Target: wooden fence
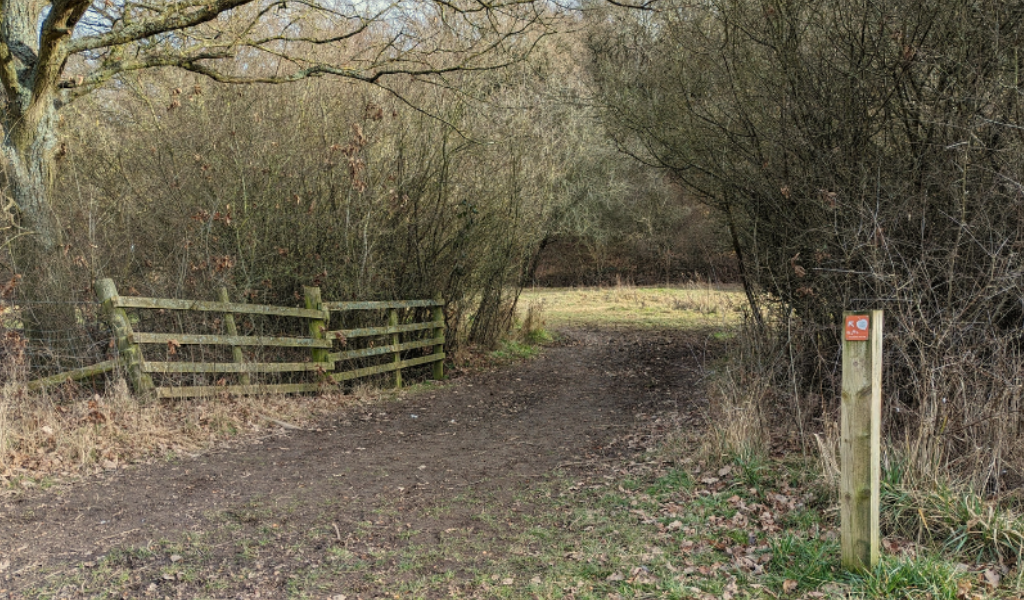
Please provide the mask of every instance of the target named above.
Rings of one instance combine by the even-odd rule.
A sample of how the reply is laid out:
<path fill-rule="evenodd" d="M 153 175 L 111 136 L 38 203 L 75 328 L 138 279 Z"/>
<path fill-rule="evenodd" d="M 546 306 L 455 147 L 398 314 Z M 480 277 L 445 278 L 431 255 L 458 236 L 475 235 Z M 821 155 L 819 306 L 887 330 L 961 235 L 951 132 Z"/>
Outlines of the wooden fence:
<path fill-rule="evenodd" d="M 165 398 L 181 398 L 222 394 L 295 393 L 322 390 L 353 379 L 393 372 L 395 386 L 402 386 L 402 369 L 427 364 L 433 364 L 432 378 L 443 378 L 444 319 L 442 299 L 362 302 L 322 302 L 319 287 L 304 288 L 305 308 L 297 308 L 229 302 L 226 289 L 219 290 L 219 301 L 204 301 L 120 296 L 112 279 L 102 279 L 96 283 L 96 291 L 113 333 L 119 359 L 29 382 L 30 389 L 39 389 L 74 379 L 83 379 L 123 366 L 134 393 Z M 222 333 L 144 332 L 135 330 L 127 309 L 136 311 L 217 313 Z M 239 335 L 235 316 L 253 316 L 298 320 L 306 335 Z M 387 310 L 389 323 L 379 326 L 329 330 L 332 313 Z M 164 348 L 164 354 L 176 355 L 176 349 L 185 346 L 216 347 L 230 352 L 230 360 L 220 361 L 156 360 L 154 355 Z M 230 385 L 223 376 L 215 385 L 156 385 L 154 376 L 165 380 L 174 375 L 229 375 L 237 380 Z M 291 359 L 270 361 L 247 358 L 242 348 L 279 349 L 292 351 Z M 390 362 L 345 370 L 336 367 L 351 360 L 391 356 Z M 415 314 L 429 308 L 430 321 L 400 323 L 400 311 Z M 268 374 L 286 375 L 294 380 L 286 383 L 269 383 L 254 380 Z M 370 338 L 368 347 L 347 350 L 350 340 Z M 402 358 L 412 350 L 430 353 L 418 357 Z M 420 332 L 415 339 L 403 341 L 402 334 Z M 303 353 L 301 359 L 296 359 L 295 350 Z M 382 337 L 386 344 L 376 344 Z"/>

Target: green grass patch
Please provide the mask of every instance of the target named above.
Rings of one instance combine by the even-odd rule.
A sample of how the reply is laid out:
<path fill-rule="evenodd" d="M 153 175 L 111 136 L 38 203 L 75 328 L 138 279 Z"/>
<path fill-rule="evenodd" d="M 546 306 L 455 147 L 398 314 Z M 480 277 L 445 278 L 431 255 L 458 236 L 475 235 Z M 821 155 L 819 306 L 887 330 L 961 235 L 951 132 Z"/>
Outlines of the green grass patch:
<path fill-rule="evenodd" d="M 536 356 L 541 350 L 539 346 L 522 342 L 512 339 L 507 339 L 502 341 L 500 347 L 491 353 L 491 357 L 495 360 L 505 362 L 532 358 Z"/>
<path fill-rule="evenodd" d="M 976 590 L 977 596 L 971 593 L 974 586 L 973 577 L 961 570 L 950 560 L 926 555 L 913 558 L 902 556 L 884 556 L 876 567 L 868 574 L 852 578 L 850 589 L 853 593 L 865 598 L 901 600 L 960 600 L 964 599 L 990 597 L 981 590 Z"/>
<path fill-rule="evenodd" d="M 809 538 L 787 532 L 769 539 L 772 560 L 769 564 L 769 580 L 773 588 L 782 592 L 787 581 L 795 582 L 798 590 L 814 590 L 826 583 L 835 581 L 843 575 L 839 565 L 840 550 L 838 541 L 834 539 Z"/>
<path fill-rule="evenodd" d="M 647 494 L 656 498 L 662 498 L 670 494 L 688 490 L 693 487 L 694 481 L 690 474 L 684 470 L 680 469 L 671 469 L 670 471 L 656 480 L 653 485 L 647 488 Z"/>

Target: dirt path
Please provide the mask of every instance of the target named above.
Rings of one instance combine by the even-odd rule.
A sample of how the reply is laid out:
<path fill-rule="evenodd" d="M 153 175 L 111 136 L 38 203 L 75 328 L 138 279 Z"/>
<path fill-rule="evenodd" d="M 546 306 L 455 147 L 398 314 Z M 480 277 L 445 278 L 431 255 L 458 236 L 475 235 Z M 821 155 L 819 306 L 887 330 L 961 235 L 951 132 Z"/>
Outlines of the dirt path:
<path fill-rule="evenodd" d="M 0 505 L 0 599 L 28 597 L 144 597 L 330 597 L 335 593 L 368 599 L 429 568 L 441 573 L 470 573 L 476 560 L 445 550 L 431 560 L 403 570 L 400 551 L 367 563 L 380 548 L 407 549 L 425 557 L 447 537 L 462 531 L 475 544 L 502 539 L 501 518 L 481 519 L 483 498 L 490 513 L 532 511 L 522 494 L 541 489 L 560 471 L 569 473 L 645 449 L 646 437 L 664 425 L 658 418 L 680 411 L 696 421 L 702 399 L 696 385 L 706 337 L 692 333 L 573 331 L 540 358 L 518 366 L 458 379 L 444 386 L 339 416 L 310 431 L 286 430 L 259 443 L 216 451 L 197 457 L 119 470 L 57 491 L 32 491 Z M 303 584 L 296 574 L 318 572 L 332 561 L 359 559 L 363 569 L 333 570 L 330 575 Z"/>

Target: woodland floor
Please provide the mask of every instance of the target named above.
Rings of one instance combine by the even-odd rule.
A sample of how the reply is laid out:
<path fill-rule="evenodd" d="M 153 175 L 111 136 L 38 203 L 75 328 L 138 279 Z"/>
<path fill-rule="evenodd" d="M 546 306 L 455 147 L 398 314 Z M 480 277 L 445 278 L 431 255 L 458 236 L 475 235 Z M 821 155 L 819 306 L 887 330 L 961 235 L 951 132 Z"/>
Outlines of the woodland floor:
<path fill-rule="evenodd" d="M 540 540 L 524 541 L 521 534 L 557 511 L 550 502 L 585 480 L 587 485 L 636 460 L 670 427 L 700 428 L 705 400 L 699 377 L 713 343 L 707 333 L 692 331 L 570 330 L 536 359 L 468 376 L 339 414 L 311 430 L 280 430 L 274 435 L 192 457 L 173 456 L 45 490 L 30 489 L 0 503 L 0 599 L 95 597 L 265 598 L 498 597 L 505 588 L 541 584 L 545 566 Z"/>

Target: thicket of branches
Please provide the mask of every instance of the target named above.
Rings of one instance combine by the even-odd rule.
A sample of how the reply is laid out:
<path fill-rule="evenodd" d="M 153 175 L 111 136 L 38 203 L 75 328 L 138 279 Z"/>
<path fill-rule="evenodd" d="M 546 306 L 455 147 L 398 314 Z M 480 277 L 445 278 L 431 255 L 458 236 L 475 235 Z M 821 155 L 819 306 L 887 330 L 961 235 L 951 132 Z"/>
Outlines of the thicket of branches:
<path fill-rule="evenodd" d="M 65 235 L 69 225 L 55 209 L 56 180 L 65 174 L 59 160 L 65 152 L 66 132 L 89 127 L 70 107 L 95 93 L 123 91 L 135 77 L 163 68 L 198 74 L 208 80 L 241 85 L 282 84 L 322 77 L 387 88 L 410 76 L 442 84 L 446 77 L 485 72 L 520 62 L 551 31 L 547 23 L 554 14 L 544 4 L 527 1 L 500 2 L 401 0 L 380 4 L 301 1 L 214 0 L 198 3 L 191 0 L 124 1 L 90 0 L 9 0 L 0 13 L 0 86 L 4 100 L 0 112 L 4 133 L 0 143 L 5 211 L 18 231 L 6 240 L 6 261 L 21 277 L 18 301 L 35 306 L 19 315 L 25 332 L 37 347 L 53 331 L 78 319 L 70 305 L 52 300 L 65 298 L 72 284 L 61 258 L 70 242 Z"/>
<path fill-rule="evenodd" d="M 94 279 L 112 276 L 123 294 L 213 299 L 219 286 L 226 286 L 234 299 L 295 305 L 303 285 L 320 285 L 326 299 L 447 298 L 450 347 L 463 342 L 492 346 L 510 325 L 519 289 L 533 279 L 540 250 L 552 239 L 569 236 L 600 251 L 608 241 L 609 220 L 599 223 L 595 213 L 630 214 L 638 235 L 678 200 L 679 190 L 617 153 L 583 101 L 585 73 L 571 57 L 580 54 L 578 37 L 545 38 L 527 60 L 501 70 L 451 74 L 442 79 L 391 81 L 387 90 L 325 77 L 287 85 L 229 86 L 181 71 L 148 71 L 122 78 L 123 85 L 99 91 L 72 106 L 69 121 L 90 125 L 70 130 L 60 154 L 54 207 L 67 237 L 58 264 L 75 299 L 91 300 Z M 659 223 L 669 254 L 691 242 L 672 237 L 664 223 Z"/>
<path fill-rule="evenodd" d="M 608 157 L 589 166 L 596 169 L 613 169 L 588 174 L 581 180 L 578 200 L 560 211 L 558 227 L 542 240 L 537 269 L 529 283 L 542 286 L 605 285 L 627 282 L 642 285 L 660 285 L 699 280 L 732 283 L 737 278 L 735 257 L 725 235 L 720 216 L 714 209 L 702 204 L 660 172 L 633 161 L 627 161 L 611 147 L 607 147 Z M 589 187 L 591 181 L 612 183 L 613 187 Z M 602 146 L 610 146 L 603 139 Z"/>
<path fill-rule="evenodd" d="M 775 413 L 800 416 L 800 428 L 816 427 L 838 415 L 839 321 L 843 309 L 883 308 L 886 312 L 885 410 L 888 433 L 906 439 L 907 460 L 925 474 L 962 466 L 992 487 L 1019 482 L 1024 464 L 1021 444 L 1024 322 L 1024 130 L 1021 126 L 1022 9 L 1020 4 L 989 1 L 768 0 L 760 2 L 717 0 L 706 3 L 669 2 L 650 13 L 594 12 L 590 21 L 591 66 L 609 126 L 623 149 L 672 173 L 682 184 L 727 215 L 756 300 L 774 311 L 766 326 L 784 343 L 786 360 L 776 375 L 797 392 L 776 400 Z"/>

